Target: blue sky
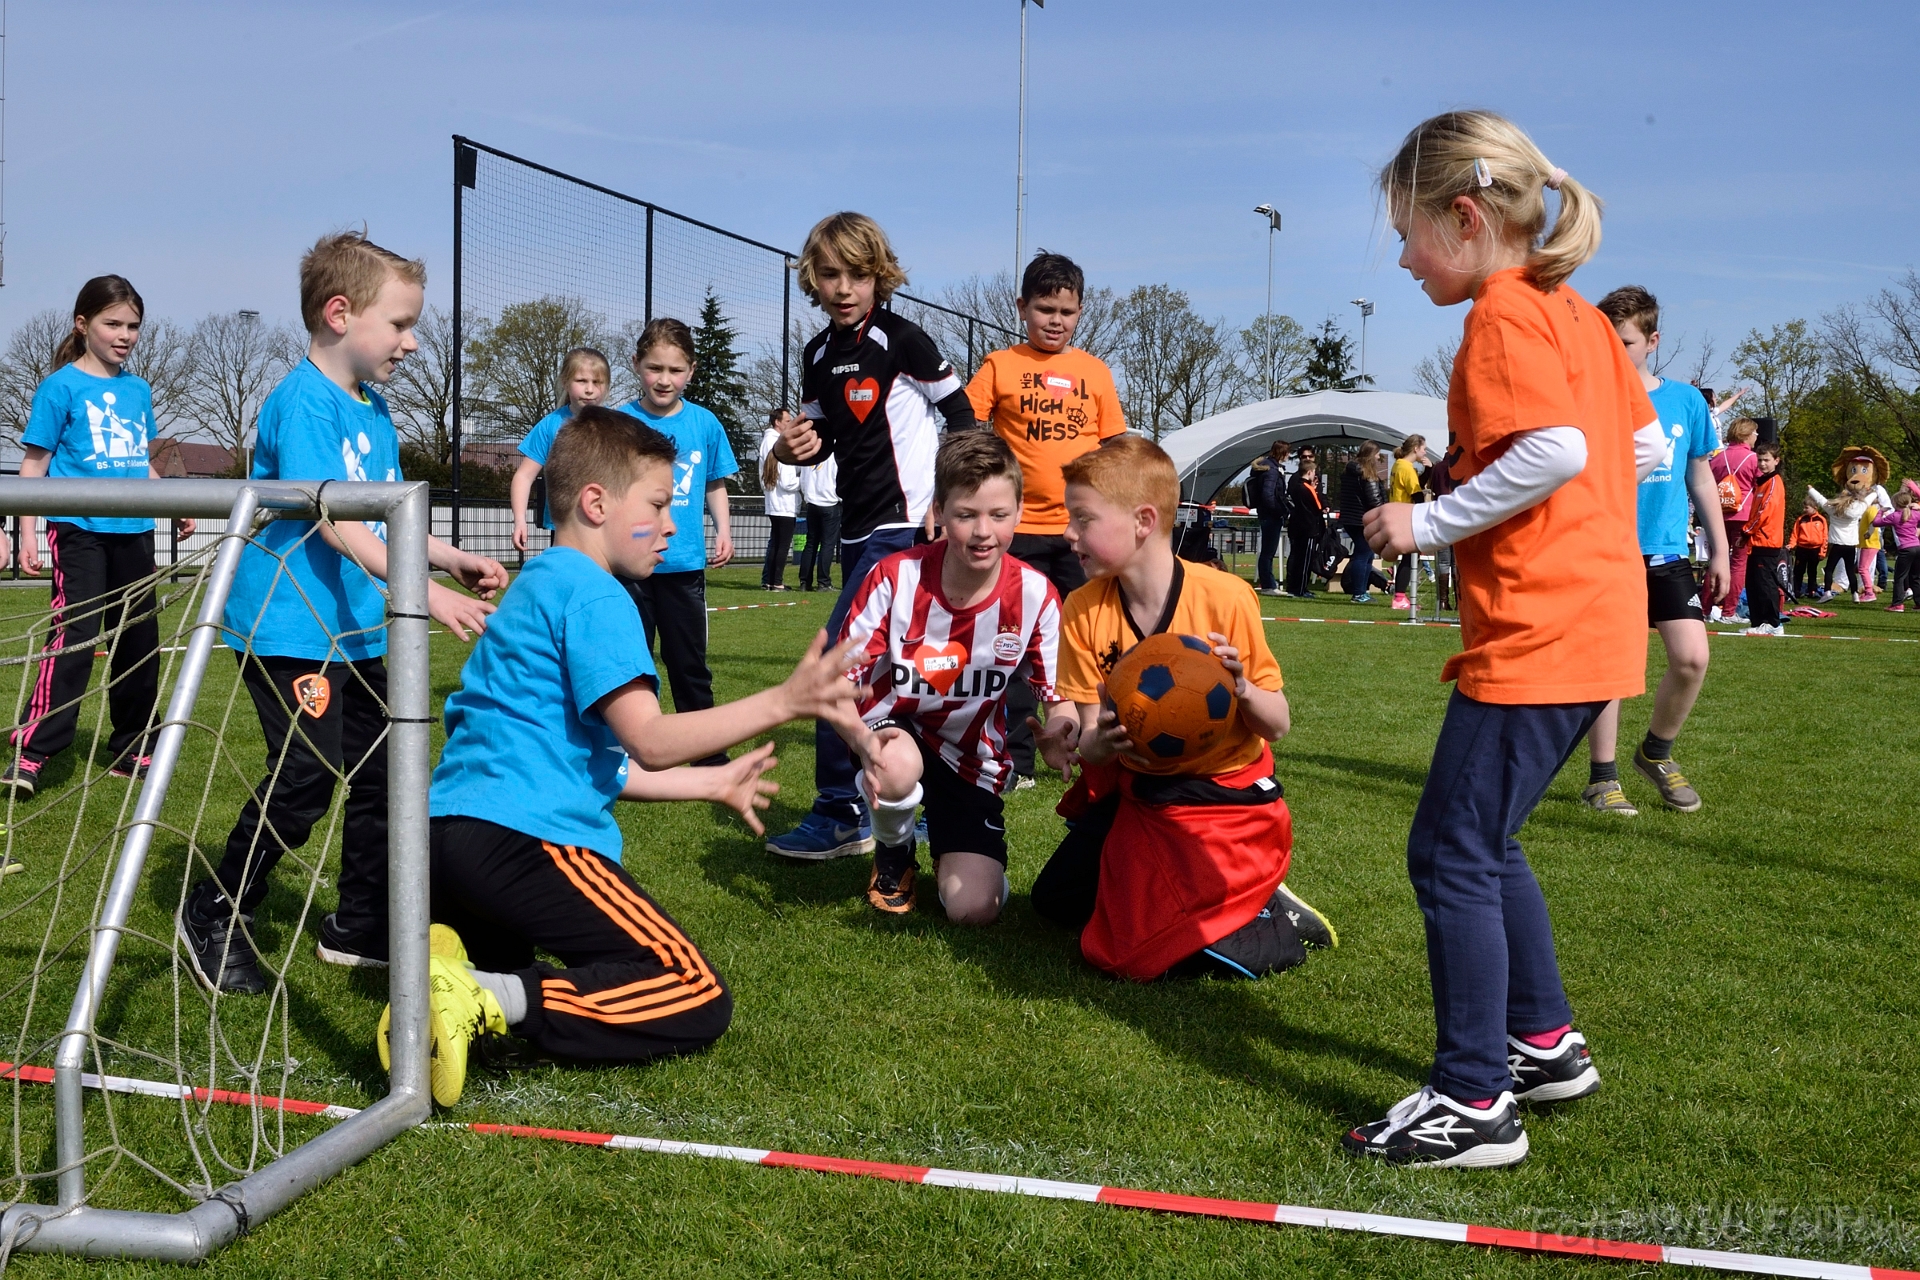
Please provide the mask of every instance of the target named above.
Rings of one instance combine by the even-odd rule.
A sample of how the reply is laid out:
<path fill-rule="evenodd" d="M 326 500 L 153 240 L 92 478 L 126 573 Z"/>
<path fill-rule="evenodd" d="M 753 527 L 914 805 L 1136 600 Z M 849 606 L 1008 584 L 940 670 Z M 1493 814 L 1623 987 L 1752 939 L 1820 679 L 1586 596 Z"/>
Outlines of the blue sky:
<path fill-rule="evenodd" d="M 364 220 L 381 242 L 428 259 L 434 300 L 445 303 L 450 272 L 450 141 L 456 131 L 771 242 L 794 246 L 821 213 L 854 206 L 881 218 L 921 290 L 1011 265 L 1018 6 L 1011 0 L 836 4 L 221 4 L 12 5 L 7 39 L 4 329 L 37 308 L 67 304 L 84 277 L 111 269 L 133 277 L 154 314 L 181 319 L 244 306 L 292 319 L 296 255 L 322 230 Z M 1459 326 L 1398 272 L 1370 179 L 1409 127 L 1437 109 L 1482 104 L 1512 115 L 1563 166 L 1608 200 L 1606 247 L 1573 281 L 1590 298 L 1621 282 L 1645 283 L 1666 303 L 1668 338 L 1711 331 L 1727 351 L 1744 331 L 1866 297 L 1917 261 L 1920 17 L 1895 4 L 1321 4 L 1057 0 L 1030 14 L 1030 245 L 1072 253 L 1102 285 L 1172 282 L 1204 311 L 1244 323 L 1265 301 L 1265 224 L 1250 208 L 1271 199 L 1286 216 L 1276 260 L 1276 306 L 1310 324 L 1370 296 L 1369 367 L 1385 389 L 1405 389 L 1413 363 Z"/>

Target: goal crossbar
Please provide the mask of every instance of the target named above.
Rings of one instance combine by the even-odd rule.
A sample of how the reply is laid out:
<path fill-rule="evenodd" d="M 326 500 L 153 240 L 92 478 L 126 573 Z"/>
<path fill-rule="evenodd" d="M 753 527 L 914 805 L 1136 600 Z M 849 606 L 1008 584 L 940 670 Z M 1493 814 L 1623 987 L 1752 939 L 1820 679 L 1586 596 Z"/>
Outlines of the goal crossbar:
<path fill-rule="evenodd" d="M 197 1262 L 424 1119 L 432 1111 L 428 1082 L 428 787 L 430 767 L 430 681 L 427 614 L 429 497 L 426 483 L 97 480 L 0 478 L 0 515 L 62 513 L 85 516 L 228 517 L 132 819 L 124 835 L 54 1059 L 58 1204 L 13 1204 L 0 1213 L 0 1248 L 180 1262 Z M 190 1210 L 175 1214 L 104 1209 L 86 1203 L 83 1070 L 101 1004 L 209 661 L 221 635 L 223 614 L 243 549 L 259 525 L 274 519 L 385 521 L 389 547 L 388 646 L 391 1071 L 388 1095 L 352 1118 L 211 1195 Z"/>

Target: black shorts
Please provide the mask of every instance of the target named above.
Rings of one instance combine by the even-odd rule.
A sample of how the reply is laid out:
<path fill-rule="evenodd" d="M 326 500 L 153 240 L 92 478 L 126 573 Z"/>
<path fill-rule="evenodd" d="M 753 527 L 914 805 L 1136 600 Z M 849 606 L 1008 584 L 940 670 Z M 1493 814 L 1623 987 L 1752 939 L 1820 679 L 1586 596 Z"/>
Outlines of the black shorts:
<path fill-rule="evenodd" d="M 1649 625 L 1680 620 L 1705 622 L 1705 615 L 1701 604 L 1699 587 L 1690 562 L 1685 558 L 1646 568 Z"/>
<path fill-rule="evenodd" d="M 935 861 L 947 853 L 961 851 L 983 854 L 1006 866 L 1008 858 L 1005 830 L 1003 797 L 984 788 L 965 781 L 937 752 L 910 722 L 888 718 L 874 722 L 873 728 L 896 727 L 905 730 L 919 748 L 922 762 L 923 803 L 927 822 L 929 850 Z"/>

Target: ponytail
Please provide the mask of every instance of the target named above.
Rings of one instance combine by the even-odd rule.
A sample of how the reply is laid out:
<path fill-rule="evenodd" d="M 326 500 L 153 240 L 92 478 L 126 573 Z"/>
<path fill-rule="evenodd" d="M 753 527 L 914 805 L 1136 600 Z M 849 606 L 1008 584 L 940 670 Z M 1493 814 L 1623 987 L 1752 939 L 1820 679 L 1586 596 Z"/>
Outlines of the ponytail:
<path fill-rule="evenodd" d="M 80 289 L 71 313 L 73 320 L 89 323 L 106 310 L 123 303 L 132 306 L 138 316 L 144 319 L 144 302 L 130 282 L 123 277 L 109 274 L 89 279 Z M 86 353 L 86 338 L 77 324 L 67 332 L 56 349 L 52 367 L 56 370 L 74 362 Z"/>
<path fill-rule="evenodd" d="M 769 448 L 762 459 L 760 466 L 760 473 L 763 491 L 769 491 L 777 488 L 779 483 L 778 474 L 779 462 L 773 449 Z"/>
<path fill-rule="evenodd" d="M 1528 275 L 1541 290 L 1550 292 L 1597 254 L 1601 241 L 1601 202 L 1576 180 L 1566 176 L 1559 185 L 1560 207 L 1551 231 L 1541 245 L 1529 256 L 1526 267 Z"/>

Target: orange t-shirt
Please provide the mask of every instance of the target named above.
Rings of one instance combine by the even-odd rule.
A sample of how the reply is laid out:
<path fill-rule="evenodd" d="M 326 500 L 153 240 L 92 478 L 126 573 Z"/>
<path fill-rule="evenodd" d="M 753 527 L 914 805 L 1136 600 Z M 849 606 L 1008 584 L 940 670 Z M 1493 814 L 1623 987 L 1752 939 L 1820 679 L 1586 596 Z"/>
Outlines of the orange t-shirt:
<path fill-rule="evenodd" d="M 1463 651 L 1448 660 L 1441 674 L 1469 698 L 1496 704 L 1546 704 L 1600 701 L 1644 693 L 1647 643 L 1645 567 L 1639 551 L 1634 433 L 1658 417 L 1611 323 L 1567 285 L 1543 294 L 1515 267 L 1489 276 L 1474 301 L 1453 368 L 1447 411 L 1452 444 L 1445 462 L 1455 483 L 1464 482 L 1499 458 L 1518 433 L 1566 425 L 1584 433 L 1588 456 L 1584 470 L 1541 503 L 1454 545 L 1460 591 Z"/>
<path fill-rule="evenodd" d="M 1117 577 L 1094 579 L 1071 593 L 1065 602 L 1060 630 L 1058 695 L 1081 705 L 1100 702 L 1098 688 L 1124 654 L 1147 635 L 1166 632 L 1206 638 L 1212 632 L 1223 634 L 1238 651 L 1250 685 L 1275 692 L 1283 687 L 1281 669 L 1268 646 L 1261 621 L 1257 594 L 1246 580 L 1207 565 L 1175 559 L 1175 578 L 1164 613 L 1152 631 L 1143 634 L 1128 614 Z M 1243 768 L 1261 755 L 1265 742 L 1240 718 L 1233 729 L 1239 740 L 1228 737 L 1216 747 L 1219 775 Z"/>
<path fill-rule="evenodd" d="M 1062 469 L 1068 462 L 1099 447 L 1101 440 L 1124 433 L 1126 426 L 1111 372 L 1100 359 L 1072 346 L 1056 354 L 1043 353 L 1026 342 L 989 354 L 966 388 L 977 419 L 988 423 L 1010 445 L 1023 472 L 1023 511 L 1017 532 L 1058 535 L 1067 528 Z"/>
<path fill-rule="evenodd" d="M 1782 548 L 1784 541 L 1785 487 L 1780 475 L 1776 472 L 1757 480 L 1753 492 L 1753 501 L 1745 529 L 1752 546 L 1766 548 Z"/>

